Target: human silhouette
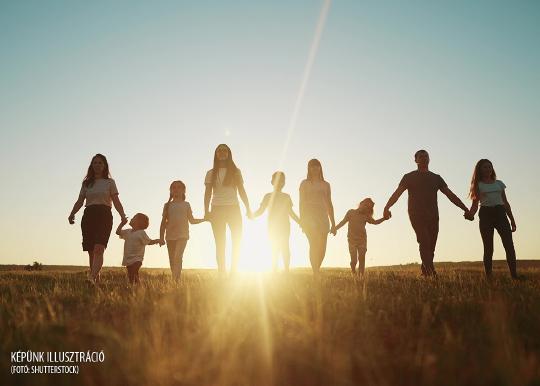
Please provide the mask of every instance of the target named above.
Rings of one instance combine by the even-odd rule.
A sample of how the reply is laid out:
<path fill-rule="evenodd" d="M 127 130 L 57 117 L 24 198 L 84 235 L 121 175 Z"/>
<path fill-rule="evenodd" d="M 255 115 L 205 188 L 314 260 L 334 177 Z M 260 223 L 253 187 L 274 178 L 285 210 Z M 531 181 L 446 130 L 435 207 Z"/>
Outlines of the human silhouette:
<path fill-rule="evenodd" d="M 282 192 L 285 182 L 285 173 L 278 171 L 272 174 L 271 182 L 274 189 L 272 193 L 267 193 L 264 197 L 258 209 L 253 213 L 253 217 L 260 216 L 264 211 L 268 209 L 268 229 L 272 252 L 272 269 L 276 273 L 280 254 L 283 258 L 285 272 L 289 272 L 290 260 L 290 250 L 289 246 L 290 230 L 290 224 L 289 217 L 300 224 L 300 219 L 292 209 L 293 205 L 291 198 L 287 193 Z"/>
<path fill-rule="evenodd" d="M 390 208 L 394 205 L 405 190 L 408 190 L 408 211 L 411 224 L 416 234 L 422 264 L 421 269 L 423 275 L 428 276 L 437 275 L 433 263 L 439 228 L 439 218 L 437 200 L 437 194 L 439 190 L 448 197 L 449 200 L 464 211 L 464 216 L 467 218 L 469 214 L 469 210 L 463 203 L 449 188 L 441 176 L 429 171 L 430 156 L 426 150 L 420 150 L 415 153 L 414 158 L 418 169 L 404 175 L 395 191 L 389 199 L 384 209 L 384 217 L 388 219 L 391 215 Z"/>
<path fill-rule="evenodd" d="M 497 179 L 496 173 L 490 160 L 486 159 L 482 159 L 477 162 L 472 176 L 469 195 L 472 200 L 470 211 L 468 218 L 472 221 L 480 204 L 479 219 L 479 226 L 484 249 L 483 260 L 486 276 L 491 278 L 492 270 L 493 244 L 494 229 L 496 229 L 502 241 L 506 254 L 506 259 L 512 278 L 517 278 L 516 259 L 516 255 L 513 242 L 512 232 L 516 232 L 516 223 L 509 203 L 505 192 L 506 186 L 502 181 Z"/>
<path fill-rule="evenodd" d="M 352 273 L 356 275 L 356 263 L 359 267 L 358 274 L 363 275 L 365 271 L 365 258 L 367 250 L 367 235 L 365 227 L 367 223 L 377 225 L 386 220 L 384 217 L 376 220 L 373 218 L 374 208 L 374 203 L 371 198 L 365 198 L 359 203 L 358 208 L 348 210 L 342 221 L 335 228 L 336 232 L 348 222 L 348 231 L 347 235 L 350 257 L 350 265 Z"/>
<path fill-rule="evenodd" d="M 248 216 L 252 215 L 242 176 L 240 169 L 235 165 L 230 148 L 225 144 L 219 144 L 214 153 L 213 168 L 207 172 L 205 180 L 205 194 L 204 198 L 205 218 L 211 222 L 216 248 L 216 259 L 220 276 L 226 273 L 225 259 L 226 225 L 230 229 L 232 241 L 232 252 L 231 273 L 236 272 L 238 263 L 242 233 L 242 219 L 238 199 L 238 194 L 245 206 Z"/>
<path fill-rule="evenodd" d="M 169 189 L 169 198 L 168 202 L 164 204 L 162 219 L 160 227 L 160 245 L 167 244 L 170 265 L 173 279 L 176 281 L 180 280 L 183 261 L 183 254 L 189 238 L 189 224 L 197 224 L 206 220 L 202 219 L 195 219 L 193 216 L 191 206 L 186 200 L 186 186 L 182 181 L 178 180 L 172 182 Z"/>
<path fill-rule="evenodd" d="M 300 223 L 309 243 L 309 253 L 310 261 L 314 275 L 318 277 L 326 251 L 327 239 L 329 231 L 335 235 L 336 231 L 335 226 L 334 211 L 331 199 L 331 188 L 329 183 L 324 179 L 322 166 L 318 159 L 311 159 L 308 163 L 308 167 L 307 178 L 302 181 L 299 188 L 300 194 Z"/>
<path fill-rule="evenodd" d="M 89 279 L 93 285 L 99 283 L 100 273 L 103 263 L 103 256 L 111 233 L 113 220 L 111 210 L 112 204 L 121 217 L 122 222 L 127 220 L 123 207 L 120 201 L 116 183 L 111 177 L 107 160 L 105 156 L 101 154 L 97 154 L 93 156 L 82 184 L 79 195 L 68 218 L 69 224 L 74 224 L 75 220 L 75 215 L 85 203 L 85 209 L 81 222 L 82 240 L 83 251 L 87 251 L 89 256 L 90 275 Z"/>
<path fill-rule="evenodd" d="M 149 225 L 149 218 L 145 214 L 137 213 L 130 221 L 129 225 L 133 228 L 129 229 L 123 229 L 123 226 L 127 223 L 127 219 L 123 219 L 117 228 L 116 233 L 120 238 L 125 240 L 124 245 L 122 266 L 126 266 L 128 278 L 130 284 L 139 284 L 139 270 L 142 265 L 146 245 L 151 245 L 160 244 L 160 239 L 150 239 L 145 230 Z"/>

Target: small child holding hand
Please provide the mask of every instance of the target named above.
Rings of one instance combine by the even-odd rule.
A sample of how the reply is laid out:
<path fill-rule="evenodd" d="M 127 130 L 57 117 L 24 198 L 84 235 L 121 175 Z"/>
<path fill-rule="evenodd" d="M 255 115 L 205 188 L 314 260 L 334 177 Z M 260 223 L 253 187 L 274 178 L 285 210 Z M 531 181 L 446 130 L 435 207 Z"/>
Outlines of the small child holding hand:
<path fill-rule="evenodd" d="M 295 213 L 292 208 L 293 204 L 290 196 L 282 191 L 285 184 L 285 174 L 280 171 L 273 173 L 271 181 L 273 188 L 273 192 L 267 193 L 264 197 L 258 210 L 252 214 L 252 218 L 258 217 L 268 210 L 268 228 L 272 251 L 272 262 L 273 272 L 277 271 L 279 255 L 281 254 L 283 258 L 285 272 L 289 272 L 290 260 L 290 250 L 289 246 L 290 228 L 290 223 L 289 218 L 292 218 L 295 222 L 300 223 L 300 219 Z"/>
<path fill-rule="evenodd" d="M 351 260 L 350 265 L 352 273 L 356 275 L 356 264 L 359 263 L 359 269 L 358 274 L 363 276 L 365 269 L 365 257 L 367 250 L 367 235 L 365 227 L 367 222 L 374 225 L 380 224 L 387 219 L 383 218 L 376 220 L 373 218 L 374 208 L 374 203 L 369 197 L 361 201 L 357 209 L 352 209 L 348 211 L 343 219 L 336 227 L 336 231 L 348 222 L 348 232 L 347 236 L 348 240 L 350 256 Z"/>
<path fill-rule="evenodd" d="M 128 277 L 130 284 L 139 284 L 139 278 L 138 273 L 142 263 L 146 245 L 150 245 L 159 244 L 159 239 L 151 240 L 145 231 L 149 225 L 149 220 L 147 216 L 141 213 L 137 213 L 128 224 L 133 228 L 129 229 L 122 229 L 127 222 L 126 218 L 122 221 L 117 228 L 116 233 L 120 238 L 125 240 L 124 247 L 124 251 L 122 265 L 126 266 Z"/>

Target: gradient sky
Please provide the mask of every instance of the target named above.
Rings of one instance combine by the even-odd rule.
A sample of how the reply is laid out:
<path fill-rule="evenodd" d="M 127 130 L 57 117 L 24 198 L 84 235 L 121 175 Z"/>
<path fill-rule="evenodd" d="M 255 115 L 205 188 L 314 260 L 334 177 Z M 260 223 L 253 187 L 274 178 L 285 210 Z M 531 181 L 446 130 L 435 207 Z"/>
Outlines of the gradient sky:
<path fill-rule="evenodd" d="M 73 227 L 66 221 L 91 158 L 97 151 L 107 156 L 128 216 L 140 211 L 150 216 L 149 236 L 158 237 L 162 209 L 171 180 L 182 179 L 196 216 L 202 216 L 205 172 L 212 166 L 213 151 L 218 143 L 230 144 L 254 210 L 270 187 L 270 176 L 278 168 L 323 1 L 191 1 L 0 1 L 0 146 L 1 264 L 26 264 L 36 260 L 46 264 L 86 265 L 88 257 L 81 251 L 80 212 Z M 431 170 L 442 175 L 452 190 L 465 202 L 473 166 L 479 158 L 491 158 L 500 179 L 505 182 L 518 225 L 515 240 L 518 259 L 539 258 L 540 183 L 534 172 L 540 161 L 540 1 L 332 1 L 284 160 L 286 187 L 298 209 L 298 187 L 310 158 L 321 159 L 326 179 L 331 183 L 337 222 L 364 197 L 373 197 L 377 217 L 403 174 L 415 168 L 413 153 L 423 147 L 431 153 Z M 368 266 L 419 262 L 416 240 L 407 218 L 405 194 L 393 209 L 393 219 L 378 226 L 368 226 Z M 464 221 L 460 210 L 439 193 L 440 232 L 435 261 L 481 260 L 482 246 L 477 224 Z M 213 240 L 209 223 L 191 226 L 191 238 L 185 254 L 185 267 L 215 267 Z M 243 267 L 270 265 L 264 218 L 252 222 L 245 220 Z M 335 239 L 331 237 L 324 266 L 349 266 L 345 228 Z M 307 240 L 294 224 L 291 239 L 293 266 L 308 266 Z M 168 267 L 167 249 L 148 245 L 144 266 Z M 119 265 L 122 259 L 122 243 L 113 233 L 105 257 L 105 265 Z M 496 239 L 495 258 L 504 258 L 501 243 Z"/>

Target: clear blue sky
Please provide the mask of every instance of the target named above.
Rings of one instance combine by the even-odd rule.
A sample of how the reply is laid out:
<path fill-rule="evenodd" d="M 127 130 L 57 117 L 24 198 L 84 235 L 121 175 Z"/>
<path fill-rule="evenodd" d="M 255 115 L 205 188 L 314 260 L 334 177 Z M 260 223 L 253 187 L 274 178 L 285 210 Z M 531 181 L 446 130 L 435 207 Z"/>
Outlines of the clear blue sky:
<path fill-rule="evenodd" d="M 0 128 L 2 240 L 0 263 L 86 264 L 87 260 L 80 247 L 79 213 L 76 226 L 68 226 L 67 219 L 91 156 L 99 151 L 107 156 L 128 216 L 140 211 L 150 215 L 149 235 L 157 238 L 162 207 L 172 180 L 182 179 L 188 187 L 188 198 L 197 216 L 202 215 L 205 171 L 211 167 L 213 150 L 221 141 L 229 144 L 243 173 L 247 192 L 254 209 L 270 188 L 269 179 L 279 162 L 323 1 L 224 2 L 136 1 L 1 1 L 0 6 Z M 519 259 L 538 258 L 539 180 L 535 176 L 540 147 L 540 1 L 477 1 L 334 1 L 331 5 L 283 165 L 287 178 L 286 188 L 298 209 L 298 187 L 310 158 L 319 158 L 332 188 L 337 221 L 364 197 L 374 198 L 377 217 L 403 174 L 415 168 L 412 155 L 420 147 L 431 152 L 431 169 L 443 176 L 453 191 L 465 201 L 473 166 L 479 158 L 491 158 L 513 206 L 519 229 L 514 235 Z M 368 265 L 396 264 L 419 261 L 414 235 L 407 219 L 405 195 L 394 208 L 392 221 L 368 228 Z M 463 221 L 460 211 L 440 195 L 441 226 L 436 261 L 481 260 L 482 248 L 477 224 Z M 184 260 L 187 267 L 215 267 L 213 240 L 209 224 L 194 225 Z M 246 267 L 268 259 L 264 218 L 253 222 L 245 221 L 246 242 L 243 259 Z M 345 230 L 329 242 L 326 266 L 348 266 Z M 308 266 L 306 238 L 293 226 L 291 244 L 295 266 Z M 147 246 L 145 266 L 168 266 L 166 248 Z M 120 265 L 123 244 L 112 235 L 104 264 Z M 503 258 L 502 247 L 497 240 L 495 258 Z"/>

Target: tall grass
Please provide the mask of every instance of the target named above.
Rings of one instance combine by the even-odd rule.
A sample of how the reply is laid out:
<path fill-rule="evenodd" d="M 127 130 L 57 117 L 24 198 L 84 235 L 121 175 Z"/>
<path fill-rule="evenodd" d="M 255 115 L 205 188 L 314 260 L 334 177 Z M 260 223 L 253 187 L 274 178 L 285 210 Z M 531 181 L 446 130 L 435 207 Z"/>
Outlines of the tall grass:
<path fill-rule="evenodd" d="M 2 336 L 1 384 L 34 385 L 288 385 L 540 385 L 540 268 L 526 270 L 527 280 L 513 282 L 506 271 L 495 272 L 494 281 L 487 283 L 478 268 L 454 266 L 441 269 L 438 280 L 420 278 L 415 268 L 369 270 L 364 280 L 354 280 L 346 270 L 325 270 L 320 281 L 314 281 L 308 271 L 294 271 L 288 275 L 253 275 L 220 281 L 213 272 L 185 271 L 181 284 L 172 284 L 169 274 L 142 269 L 142 285 L 134 289 L 127 286 L 124 271 L 105 270 L 101 289 L 87 288 L 84 272 L 0 272 L 0 329 Z M 80 375 L 9 375 L 9 352 L 19 350 L 46 351 L 105 351 L 105 362 L 82 365 Z"/>

